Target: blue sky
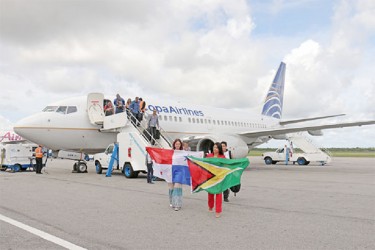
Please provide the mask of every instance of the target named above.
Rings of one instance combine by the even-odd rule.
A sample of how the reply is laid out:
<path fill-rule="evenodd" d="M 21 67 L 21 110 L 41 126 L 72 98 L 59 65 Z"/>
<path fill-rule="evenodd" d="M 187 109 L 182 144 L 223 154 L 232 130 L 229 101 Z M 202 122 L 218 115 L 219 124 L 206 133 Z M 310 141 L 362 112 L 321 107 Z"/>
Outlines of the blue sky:
<path fill-rule="evenodd" d="M 375 0 L 337 0 L 331 1 L 315 0 L 234 1 L 216 0 L 166 1 L 162 0 L 116 1 L 61 1 L 25 0 L 0 0 L 0 88 L 0 127 L 10 126 L 18 120 L 40 110 L 49 103 L 61 99 L 97 91 L 115 95 L 119 91 L 124 97 L 131 93 L 140 93 L 144 96 L 154 95 L 212 106 L 241 109 L 254 108 L 260 111 L 264 97 L 281 60 L 287 63 L 283 118 L 288 119 L 346 113 L 344 120 L 350 121 L 375 119 L 375 78 L 373 68 L 375 53 Z M 375 147 L 375 134 L 373 126 L 368 127 L 333 130 L 327 130 L 325 136 L 315 139 L 323 146 L 352 146 Z"/>

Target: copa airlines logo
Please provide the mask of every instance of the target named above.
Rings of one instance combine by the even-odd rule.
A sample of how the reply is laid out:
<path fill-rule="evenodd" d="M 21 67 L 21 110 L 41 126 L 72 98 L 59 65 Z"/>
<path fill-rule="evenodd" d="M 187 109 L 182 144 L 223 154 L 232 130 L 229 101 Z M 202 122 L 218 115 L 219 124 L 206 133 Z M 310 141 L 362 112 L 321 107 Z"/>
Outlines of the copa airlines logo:
<path fill-rule="evenodd" d="M 282 62 L 280 66 L 272 84 L 267 94 L 267 96 L 265 100 L 262 112 L 262 114 L 268 116 L 280 119 L 282 115 L 283 99 L 284 88 L 285 76 L 286 65 Z"/>
<path fill-rule="evenodd" d="M 282 108 L 282 102 L 278 93 L 277 90 L 272 91 L 271 88 L 266 98 L 265 105 L 264 103 L 262 114 L 268 116 L 280 119 L 281 118 Z"/>
<path fill-rule="evenodd" d="M 158 113 L 175 114 L 185 115 L 198 116 L 204 116 L 204 114 L 202 111 L 198 110 L 193 110 L 182 107 L 164 106 L 160 106 L 148 105 L 148 109 L 152 111 L 156 110 Z"/>

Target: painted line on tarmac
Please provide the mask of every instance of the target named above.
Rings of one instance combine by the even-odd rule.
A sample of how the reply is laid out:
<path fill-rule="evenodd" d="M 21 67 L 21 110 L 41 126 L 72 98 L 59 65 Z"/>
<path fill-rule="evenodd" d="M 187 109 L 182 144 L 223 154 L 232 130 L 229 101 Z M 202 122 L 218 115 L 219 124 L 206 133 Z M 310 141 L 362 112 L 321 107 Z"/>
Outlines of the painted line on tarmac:
<path fill-rule="evenodd" d="M 86 248 L 83 248 L 74 244 L 57 237 L 37 229 L 7 217 L 1 214 L 0 215 L 0 220 L 1 220 L 15 226 L 31 233 L 46 240 L 66 248 L 71 249 L 83 250 Z"/>

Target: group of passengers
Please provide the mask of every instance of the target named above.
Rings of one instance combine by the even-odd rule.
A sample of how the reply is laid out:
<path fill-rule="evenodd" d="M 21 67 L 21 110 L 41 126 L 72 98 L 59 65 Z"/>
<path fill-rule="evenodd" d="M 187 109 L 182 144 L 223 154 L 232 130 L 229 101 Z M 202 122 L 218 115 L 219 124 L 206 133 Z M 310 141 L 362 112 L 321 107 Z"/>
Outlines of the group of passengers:
<path fill-rule="evenodd" d="M 169 203 L 170 207 L 174 209 L 174 211 L 179 211 L 182 206 L 182 183 L 172 182 L 168 183 L 169 195 Z M 223 196 L 224 194 L 224 201 L 229 203 L 229 188 L 222 193 L 218 194 L 214 194 L 208 193 L 208 211 L 212 213 L 215 206 L 216 218 L 221 217 Z M 206 157 L 224 158 L 231 159 L 231 151 L 227 149 L 227 142 L 223 141 L 214 143 L 211 149 L 211 153 L 206 154 Z M 176 139 L 171 146 L 175 150 L 182 150 L 191 151 L 191 150 L 187 142 L 183 142 L 179 139 Z M 146 157 L 147 172 L 147 183 L 153 184 L 152 180 L 153 170 L 152 165 L 152 161 L 148 153 Z"/>
<path fill-rule="evenodd" d="M 117 94 L 115 99 L 114 99 L 113 103 L 109 100 L 105 101 L 104 106 L 104 112 L 106 116 L 124 112 L 124 110 L 129 118 L 130 116 L 133 123 L 133 124 L 137 124 L 139 127 L 139 125 L 143 118 L 144 113 L 146 110 L 146 103 L 142 98 L 136 97 L 132 102 L 131 98 L 128 98 L 126 102 L 125 101 L 119 94 Z"/>

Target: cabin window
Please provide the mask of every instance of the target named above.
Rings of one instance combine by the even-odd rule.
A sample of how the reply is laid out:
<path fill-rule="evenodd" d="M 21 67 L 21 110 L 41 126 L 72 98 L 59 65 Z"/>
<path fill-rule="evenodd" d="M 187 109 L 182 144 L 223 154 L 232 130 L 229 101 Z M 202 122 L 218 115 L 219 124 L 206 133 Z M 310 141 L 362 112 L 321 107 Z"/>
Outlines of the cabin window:
<path fill-rule="evenodd" d="M 177 122 L 177 118 L 178 117 L 174 116 L 174 121 Z"/>
<path fill-rule="evenodd" d="M 192 122 L 195 123 L 195 118 L 192 118 Z"/>
<path fill-rule="evenodd" d="M 169 116 L 169 121 L 173 121 L 172 116 Z"/>
<path fill-rule="evenodd" d="M 77 107 L 75 106 L 68 106 L 67 113 L 68 114 L 77 112 Z"/>
<path fill-rule="evenodd" d="M 182 122 L 182 118 L 180 116 L 179 118 L 179 122 Z"/>
<path fill-rule="evenodd" d="M 188 121 L 190 124 L 191 122 L 191 118 L 189 116 Z"/>
<path fill-rule="evenodd" d="M 165 115 L 164 117 L 164 121 L 167 121 L 168 119 L 169 118 Z"/>
<path fill-rule="evenodd" d="M 215 119 L 214 121 L 213 119 L 213 124 L 216 125 Z"/>

